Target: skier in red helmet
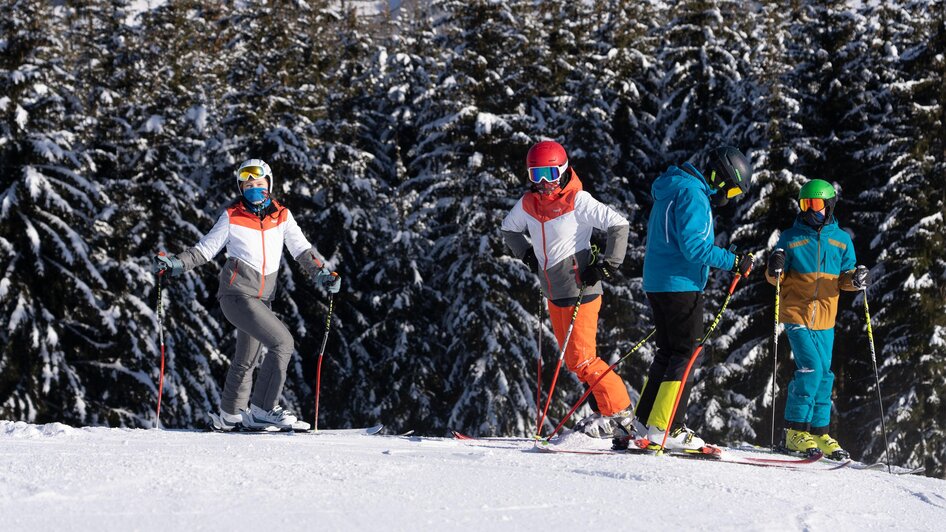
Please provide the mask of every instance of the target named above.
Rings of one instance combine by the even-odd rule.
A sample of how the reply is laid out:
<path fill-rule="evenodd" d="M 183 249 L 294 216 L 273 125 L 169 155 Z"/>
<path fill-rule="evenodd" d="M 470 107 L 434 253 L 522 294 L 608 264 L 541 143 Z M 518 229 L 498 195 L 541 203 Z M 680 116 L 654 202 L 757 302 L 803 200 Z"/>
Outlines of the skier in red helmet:
<path fill-rule="evenodd" d="M 596 355 L 596 337 L 598 316 L 602 303 L 602 280 L 610 280 L 623 261 L 626 252 L 629 227 L 627 219 L 583 190 L 579 177 L 569 165 L 566 149 L 555 141 L 542 141 L 532 146 L 525 158 L 530 188 L 503 220 L 501 229 L 506 243 L 516 257 L 523 261 L 531 247 L 538 264 L 537 270 L 549 311 L 554 333 L 561 349 L 580 293 L 582 298 L 572 334 L 565 352 L 565 364 L 586 385 L 592 385 L 610 366 Z M 615 372 L 609 372 L 592 390 L 598 412 L 581 421 L 577 428 L 593 436 L 610 435 L 616 431 L 621 435 L 634 435 L 630 400 L 625 383 Z M 594 228 L 607 232 L 607 247 L 592 263 L 590 238 Z"/>

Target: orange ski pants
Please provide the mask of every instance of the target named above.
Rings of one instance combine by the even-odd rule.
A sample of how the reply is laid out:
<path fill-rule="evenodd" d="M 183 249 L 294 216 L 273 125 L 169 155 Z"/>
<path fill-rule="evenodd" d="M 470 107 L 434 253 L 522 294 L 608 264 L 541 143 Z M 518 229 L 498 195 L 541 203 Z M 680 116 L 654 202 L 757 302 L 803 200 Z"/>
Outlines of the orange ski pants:
<path fill-rule="evenodd" d="M 596 356 L 596 339 L 598 316 L 602 303 L 603 296 L 580 305 L 572 334 L 565 352 L 564 362 L 567 368 L 578 376 L 579 380 L 589 385 L 593 384 L 609 368 L 609 364 Z M 592 390 L 601 415 L 608 416 L 630 407 L 630 399 L 624 382 L 615 372 L 610 371 Z M 548 308 L 553 330 L 561 350 L 575 307 L 559 307 L 548 301 Z"/>

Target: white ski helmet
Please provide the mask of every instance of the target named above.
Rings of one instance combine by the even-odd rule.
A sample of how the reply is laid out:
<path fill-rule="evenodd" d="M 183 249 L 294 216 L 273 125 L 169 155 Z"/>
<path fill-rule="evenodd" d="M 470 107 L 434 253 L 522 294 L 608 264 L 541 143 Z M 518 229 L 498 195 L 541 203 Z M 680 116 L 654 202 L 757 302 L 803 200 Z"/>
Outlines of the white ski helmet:
<path fill-rule="evenodd" d="M 242 184 L 248 180 L 253 179 L 263 178 L 267 179 L 270 194 L 273 190 L 273 175 L 270 167 L 266 162 L 261 159 L 248 159 L 242 163 L 236 173 L 238 191 L 242 194 Z"/>

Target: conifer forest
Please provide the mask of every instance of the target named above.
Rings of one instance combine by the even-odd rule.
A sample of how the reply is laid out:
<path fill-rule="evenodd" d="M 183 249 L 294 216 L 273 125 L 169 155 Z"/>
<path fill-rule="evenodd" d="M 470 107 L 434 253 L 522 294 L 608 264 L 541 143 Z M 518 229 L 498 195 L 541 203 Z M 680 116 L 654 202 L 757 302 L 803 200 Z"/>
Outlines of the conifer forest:
<path fill-rule="evenodd" d="M 4 0 L 0 10 L 0 420 L 152 428 L 161 366 L 154 254 L 182 252 L 196 243 L 238 193 L 233 172 L 245 158 L 263 158 L 274 169 L 274 197 L 291 209 L 302 230 L 342 277 L 321 374 L 320 425 L 343 427 L 382 422 L 393 430 L 445 436 L 453 429 L 480 435 L 532 435 L 536 422 L 537 339 L 541 333 L 546 389 L 559 354 L 546 315 L 539 331 L 539 280 L 503 243 L 499 223 L 527 188 L 524 155 L 533 142 L 552 138 L 565 146 L 586 190 L 627 217 L 631 225 L 627 259 L 605 290 L 598 335 L 598 354 L 609 364 L 618 360 L 653 327 L 641 279 L 651 184 L 669 165 L 701 164 L 710 148 L 731 144 L 750 156 L 755 171 L 748 195 L 714 211 L 718 245 L 756 253 L 757 270 L 739 285 L 695 376 L 687 423 L 709 441 L 769 444 L 772 408 L 774 289 L 762 276 L 765 258 L 798 214 L 797 191 L 811 178 L 827 179 L 838 190 L 837 220 L 854 241 L 858 263 L 870 267 L 873 283 L 866 292 L 842 292 L 836 328 L 832 433 L 858 459 L 880 459 L 884 453 L 883 419 L 894 463 L 917 462 L 940 478 L 946 471 L 946 1 L 708 1 L 431 0 L 365 13 L 345 1 L 245 2 L 174 0 L 143 11 L 127 0 L 60 2 Z M 236 336 L 215 298 L 223 252 L 213 262 L 162 284 L 166 354 L 161 422 L 167 428 L 203 427 L 217 409 Z M 293 332 L 295 347 L 282 402 L 309 420 L 313 415 L 317 357 L 325 328 L 328 298 L 285 253 L 274 308 Z M 656 346 L 647 344 L 617 367 L 636 402 Z M 585 390 L 581 382 L 563 369 L 548 417 L 556 423 Z M 780 429 L 787 386 L 795 369 L 784 333 L 778 343 L 775 404 Z M 706 291 L 706 325 L 721 306 L 733 274 L 713 269 Z M 878 400 L 863 298 L 869 305 L 882 402 Z M 585 404 L 572 421 L 592 411 Z"/>

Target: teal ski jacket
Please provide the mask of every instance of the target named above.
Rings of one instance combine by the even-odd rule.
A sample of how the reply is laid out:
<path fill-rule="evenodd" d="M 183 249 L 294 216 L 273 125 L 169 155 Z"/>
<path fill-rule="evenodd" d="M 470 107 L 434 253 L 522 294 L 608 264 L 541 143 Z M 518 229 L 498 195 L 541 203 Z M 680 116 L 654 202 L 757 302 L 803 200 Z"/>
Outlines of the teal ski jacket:
<path fill-rule="evenodd" d="M 651 192 L 654 200 L 647 227 L 647 239 L 644 263 L 643 285 L 645 292 L 678 292 L 701 291 L 705 288 L 710 267 L 731 270 L 735 261 L 735 254 L 714 244 L 715 235 L 709 197 L 715 192 L 709 186 L 700 172 L 692 164 L 686 163 L 681 167 L 671 166 L 654 181 Z"/>

